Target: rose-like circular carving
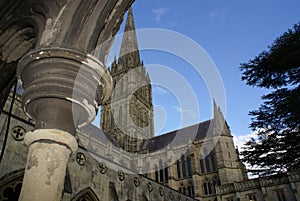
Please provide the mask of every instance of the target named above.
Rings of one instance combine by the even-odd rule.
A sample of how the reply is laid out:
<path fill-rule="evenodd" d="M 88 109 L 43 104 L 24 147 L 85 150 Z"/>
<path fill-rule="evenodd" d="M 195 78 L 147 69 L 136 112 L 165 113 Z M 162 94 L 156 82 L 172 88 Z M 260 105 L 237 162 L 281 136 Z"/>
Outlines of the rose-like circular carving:
<path fill-rule="evenodd" d="M 152 183 L 148 183 L 148 191 L 151 192 L 153 191 L 153 187 Z"/>
<path fill-rule="evenodd" d="M 159 189 L 159 193 L 162 197 L 164 195 L 164 191 L 163 187 L 160 187 Z"/>
<path fill-rule="evenodd" d="M 140 184 L 140 180 L 139 177 L 135 177 L 134 180 L 134 184 L 137 188 Z"/>
<path fill-rule="evenodd" d="M 99 165 L 100 171 L 101 174 L 105 174 L 107 172 L 107 168 L 105 164 L 104 163 L 100 163 Z"/>
<path fill-rule="evenodd" d="M 79 151 L 76 155 L 76 162 L 80 165 L 82 166 L 85 165 L 86 161 L 86 158 L 84 154 L 80 152 Z"/>
<path fill-rule="evenodd" d="M 125 176 L 124 172 L 120 171 L 118 171 L 118 177 L 120 181 L 123 181 L 125 178 Z"/>
<path fill-rule="evenodd" d="M 24 140 L 25 135 L 26 131 L 23 127 L 19 126 L 15 126 L 12 130 L 12 133 L 11 134 L 13 138 L 17 141 L 21 141 Z"/>
<path fill-rule="evenodd" d="M 169 193 L 169 197 L 172 201 L 174 198 L 174 196 L 172 192 Z"/>

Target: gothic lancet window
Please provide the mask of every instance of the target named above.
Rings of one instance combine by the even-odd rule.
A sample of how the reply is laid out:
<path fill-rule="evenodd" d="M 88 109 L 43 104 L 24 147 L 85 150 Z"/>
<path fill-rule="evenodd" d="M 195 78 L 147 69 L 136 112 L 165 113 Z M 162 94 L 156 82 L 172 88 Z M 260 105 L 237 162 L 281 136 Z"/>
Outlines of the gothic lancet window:
<path fill-rule="evenodd" d="M 155 181 L 158 182 L 159 182 L 159 170 L 156 164 L 155 167 Z"/>
<path fill-rule="evenodd" d="M 160 182 L 163 182 L 164 180 L 164 174 L 162 164 L 162 160 L 160 160 L 159 163 L 159 174 Z"/>
<path fill-rule="evenodd" d="M 206 149 L 204 149 L 204 156 L 205 156 L 204 160 L 202 155 L 200 155 L 199 164 L 200 162 L 200 173 L 205 174 L 203 173 L 208 173 L 217 171 L 217 169 L 216 156 L 214 151 L 209 154 L 208 153 Z"/>
<path fill-rule="evenodd" d="M 213 153 L 211 155 L 212 171 L 217 171 L 216 157 L 216 155 L 217 154 Z"/>
<path fill-rule="evenodd" d="M 15 173 L 10 173 L 10 174 L 3 177 L 1 177 L 5 179 L 0 179 L 0 200 L 11 201 L 13 201 L 18 200 L 21 190 L 24 171 L 22 170 Z"/>
<path fill-rule="evenodd" d="M 164 172 L 164 178 L 165 182 L 168 182 L 168 167 L 169 166 L 165 165 Z"/>
<path fill-rule="evenodd" d="M 191 157 L 184 158 L 186 157 L 184 156 L 185 155 L 181 156 L 180 160 L 177 160 L 176 164 L 177 168 L 177 172 L 178 178 L 182 178 L 191 177 L 192 175 L 192 164 Z"/>
<path fill-rule="evenodd" d="M 178 178 L 181 178 L 181 173 L 180 162 L 178 159 L 176 163 L 177 169 L 177 174 Z"/>
<path fill-rule="evenodd" d="M 192 170 L 191 161 L 191 157 L 188 157 L 187 160 L 187 166 L 188 176 L 192 176 Z"/>
<path fill-rule="evenodd" d="M 200 166 L 200 173 L 205 173 L 204 162 L 203 158 L 202 160 L 202 155 L 200 155 L 200 160 L 199 158 Z"/>
<path fill-rule="evenodd" d="M 210 156 L 209 156 L 206 148 L 204 148 L 205 162 L 206 168 L 206 172 L 211 172 L 210 165 Z"/>
<path fill-rule="evenodd" d="M 181 159 L 182 173 L 183 178 L 185 178 L 187 176 L 186 171 L 186 162 L 184 156 L 182 156 Z"/>
<path fill-rule="evenodd" d="M 285 195 L 283 189 L 279 189 L 281 190 L 276 190 L 275 193 L 277 197 L 277 200 L 280 201 L 286 201 Z"/>
<path fill-rule="evenodd" d="M 159 179 L 158 178 L 159 182 L 168 182 L 168 168 L 167 164 L 163 164 L 162 160 L 160 160 L 159 163 L 159 170 L 155 171 L 158 173 L 155 173 L 155 177 L 157 176 Z"/>
<path fill-rule="evenodd" d="M 212 182 L 210 181 L 206 178 L 203 185 L 203 191 L 204 195 L 212 195 L 216 193 L 214 183 L 216 182 Z"/>

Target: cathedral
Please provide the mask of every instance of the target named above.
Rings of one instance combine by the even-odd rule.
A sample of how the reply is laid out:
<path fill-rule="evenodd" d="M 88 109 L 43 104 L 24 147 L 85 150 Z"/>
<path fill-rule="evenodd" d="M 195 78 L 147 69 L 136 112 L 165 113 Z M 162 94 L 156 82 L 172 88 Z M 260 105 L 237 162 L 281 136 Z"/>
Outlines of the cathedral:
<path fill-rule="evenodd" d="M 119 57 L 115 59 L 109 68 L 109 72 L 112 78 L 112 92 L 109 98 L 102 103 L 101 112 L 100 129 L 92 124 L 88 124 L 77 130 L 77 137 L 78 149 L 68 160 L 66 172 L 64 179 L 62 201 L 160 201 L 197 201 L 293 201 L 300 200 L 300 170 L 283 174 L 251 179 L 248 178 L 245 166 L 240 160 L 238 151 L 233 142 L 233 137 L 222 113 L 216 102 L 213 100 L 213 115 L 211 119 L 157 136 L 154 135 L 154 114 L 152 100 L 151 78 L 147 72 L 139 53 L 137 37 L 132 9 L 128 11 Z M 24 113 L 21 104 L 22 90 L 17 84 L 11 91 L 0 116 L 0 145 L 2 149 L 0 161 L 0 200 L 16 201 L 19 197 L 23 182 L 24 170 L 30 168 L 26 164 L 28 149 L 24 141 L 25 135 L 34 128 L 36 122 Z M 35 165 L 34 160 L 31 165 Z"/>

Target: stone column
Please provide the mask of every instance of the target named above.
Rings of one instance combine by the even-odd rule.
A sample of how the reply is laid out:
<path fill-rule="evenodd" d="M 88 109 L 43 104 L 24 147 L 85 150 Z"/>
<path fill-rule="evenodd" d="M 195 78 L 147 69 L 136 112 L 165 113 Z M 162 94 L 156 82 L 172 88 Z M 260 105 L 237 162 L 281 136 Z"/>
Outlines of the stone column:
<path fill-rule="evenodd" d="M 97 108 L 105 99 L 109 97 L 111 82 L 111 78 L 105 69 L 104 65 L 96 58 L 83 52 L 72 49 L 56 47 L 42 48 L 30 52 L 22 58 L 17 69 L 23 84 L 24 92 L 22 98 L 23 104 L 23 108 L 27 115 L 36 120 L 36 126 L 35 131 L 26 134 L 25 141 L 29 148 L 29 152 L 26 165 L 24 179 L 19 201 L 57 201 L 61 200 L 67 163 L 71 152 L 77 151 L 77 142 L 75 138 L 76 129 L 92 121 L 96 114 Z"/>
<path fill-rule="evenodd" d="M 38 201 L 59 201 L 61 198 L 64 186 L 64 181 L 67 163 L 71 152 L 77 150 L 77 143 L 74 137 L 68 133 L 60 130 L 52 129 L 41 129 L 26 134 L 25 142 L 29 147 L 29 152 L 27 161 L 26 170 L 23 181 L 24 184 L 22 190 L 19 200 L 24 201 L 31 200 Z"/>

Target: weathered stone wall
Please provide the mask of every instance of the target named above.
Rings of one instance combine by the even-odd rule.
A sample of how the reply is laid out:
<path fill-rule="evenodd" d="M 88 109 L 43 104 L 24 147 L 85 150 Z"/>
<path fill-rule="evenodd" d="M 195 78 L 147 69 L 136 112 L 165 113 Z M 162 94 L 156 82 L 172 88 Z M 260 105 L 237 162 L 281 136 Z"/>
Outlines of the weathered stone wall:
<path fill-rule="evenodd" d="M 118 199 L 119 201 L 124 200 L 136 200 L 140 201 L 145 200 L 161 201 L 168 200 L 195 200 L 177 192 L 176 190 L 169 188 L 143 176 L 133 173 L 132 170 L 127 168 L 132 162 L 129 156 L 122 149 L 118 150 L 112 149 L 106 144 L 90 135 L 83 133 L 79 133 L 80 147 L 77 152 L 72 154 L 69 160 L 65 186 L 65 192 L 63 197 L 63 201 L 76 200 L 85 195 L 97 200 L 106 201 Z M 33 125 L 20 108 L 21 102 L 17 96 L 13 109 L 5 152 L 3 159 L 0 165 L 0 185 L 6 179 L 14 174 L 23 174 L 26 162 L 28 149 L 23 140 L 24 136 L 19 136 L 17 139 L 13 128 L 22 128 L 26 131 L 32 131 Z M 9 97 L 4 111 L 0 116 L 1 140 L 0 146 L 2 146 L 6 127 L 8 113 L 10 105 L 11 97 Z M 0 195 L 2 192 L 4 186 L 0 186 Z M 117 164 L 114 160 L 117 155 Z M 109 156 L 113 159 L 109 161 Z M 86 149 L 87 145 L 90 148 Z M 106 155 L 106 158 L 101 157 Z M 90 153 L 92 149 L 94 152 Z"/>
<path fill-rule="evenodd" d="M 248 201 L 250 195 L 255 195 L 256 201 L 270 201 L 277 200 L 277 194 L 281 193 L 285 200 L 292 201 L 297 201 L 299 197 L 299 190 L 298 190 L 300 182 L 300 170 L 296 170 L 287 174 L 276 175 L 254 179 L 238 182 L 228 184 L 217 187 L 218 200 L 223 201 L 227 200 L 230 198 L 236 199 L 242 201 Z"/>

